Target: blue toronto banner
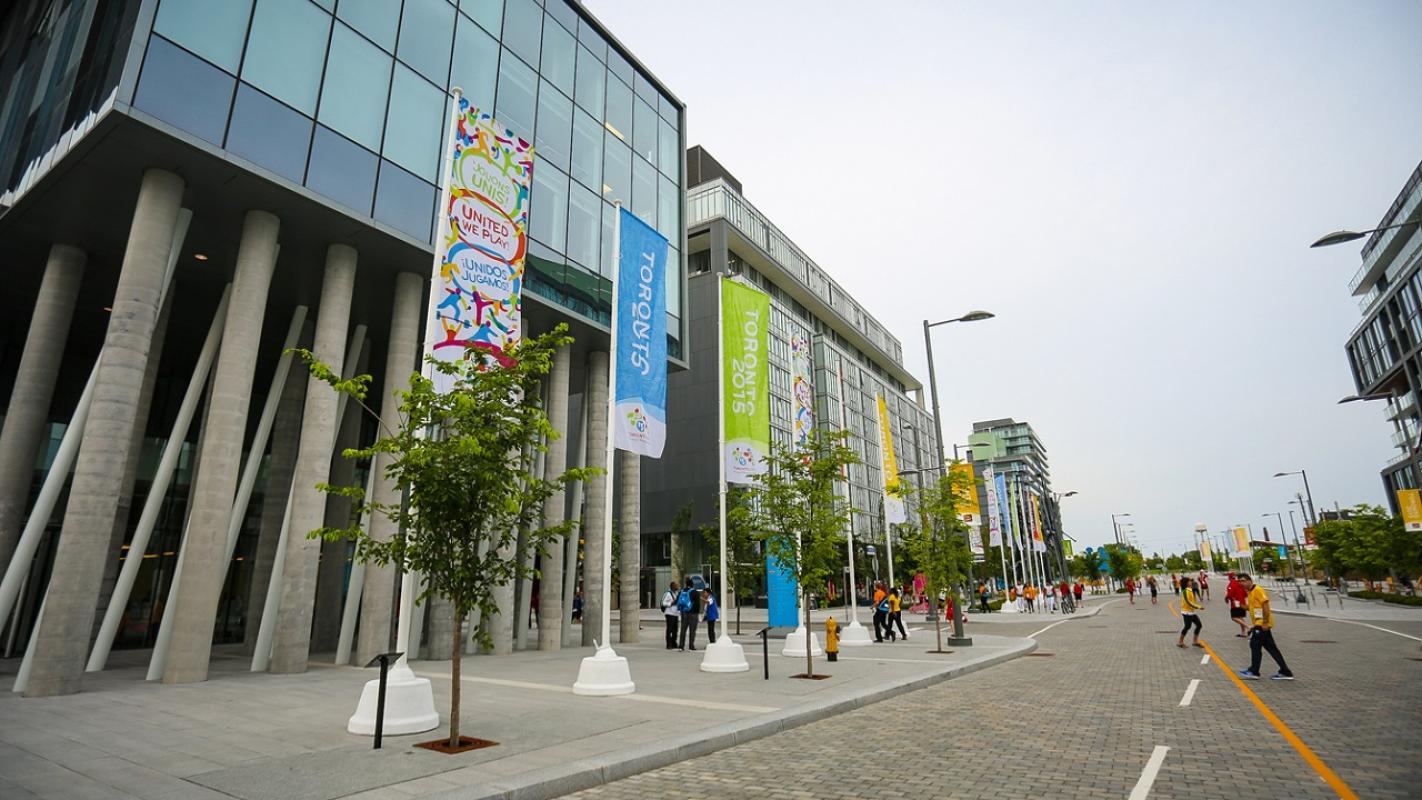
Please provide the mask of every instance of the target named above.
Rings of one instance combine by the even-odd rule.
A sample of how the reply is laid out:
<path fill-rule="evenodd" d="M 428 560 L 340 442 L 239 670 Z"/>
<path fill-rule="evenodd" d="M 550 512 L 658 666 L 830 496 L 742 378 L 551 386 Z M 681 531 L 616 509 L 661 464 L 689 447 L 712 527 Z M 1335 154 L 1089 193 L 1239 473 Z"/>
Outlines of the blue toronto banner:
<path fill-rule="evenodd" d="M 619 235 L 616 323 L 617 349 L 614 432 L 616 448 L 660 459 L 666 439 L 667 339 L 666 328 L 666 268 L 668 241 L 655 230 L 623 207 L 618 215 Z"/>
<path fill-rule="evenodd" d="M 799 617 L 797 584 L 793 570 L 785 567 L 775 558 L 767 553 L 766 560 L 767 601 L 768 607 L 768 624 L 773 627 L 797 627 L 800 623 Z"/>

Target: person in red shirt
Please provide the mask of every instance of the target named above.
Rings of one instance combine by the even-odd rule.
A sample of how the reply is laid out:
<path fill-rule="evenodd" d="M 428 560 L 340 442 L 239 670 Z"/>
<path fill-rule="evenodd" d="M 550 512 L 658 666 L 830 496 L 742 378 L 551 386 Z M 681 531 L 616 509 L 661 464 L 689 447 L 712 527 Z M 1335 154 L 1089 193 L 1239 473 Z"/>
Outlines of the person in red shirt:
<path fill-rule="evenodd" d="M 1247 638 L 1249 629 L 1246 623 L 1246 609 L 1248 594 L 1242 584 L 1232 573 L 1226 588 L 1225 595 L 1229 609 L 1230 619 L 1240 626 L 1240 633 L 1236 634 L 1237 638 Z"/>
<path fill-rule="evenodd" d="M 1075 602 L 1079 605 L 1081 602 L 1084 592 L 1084 585 L 1078 580 L 1073 587 L 1073 591 Z"/>
<path fill-rule="evenodd" d="M 1135 583 L 1133 579 L 1128 578 L 1125 583 L 1125 587 L 1130 603 L 1134 604 Z"/>

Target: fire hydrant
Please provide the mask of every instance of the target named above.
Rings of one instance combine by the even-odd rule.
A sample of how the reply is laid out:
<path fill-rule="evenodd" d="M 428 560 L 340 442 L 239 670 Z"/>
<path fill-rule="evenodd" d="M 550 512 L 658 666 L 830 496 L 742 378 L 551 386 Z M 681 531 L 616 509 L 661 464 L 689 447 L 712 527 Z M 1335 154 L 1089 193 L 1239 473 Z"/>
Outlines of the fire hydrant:
<path fill-rule="evenodd" d="M 827 660 L 831 662 L 836 662 L 839 650 L 838 637 L 838 625 L 833 617 L 829 617 L 826 622 L 826 642 L 825 651 L 827 655 Z"/>

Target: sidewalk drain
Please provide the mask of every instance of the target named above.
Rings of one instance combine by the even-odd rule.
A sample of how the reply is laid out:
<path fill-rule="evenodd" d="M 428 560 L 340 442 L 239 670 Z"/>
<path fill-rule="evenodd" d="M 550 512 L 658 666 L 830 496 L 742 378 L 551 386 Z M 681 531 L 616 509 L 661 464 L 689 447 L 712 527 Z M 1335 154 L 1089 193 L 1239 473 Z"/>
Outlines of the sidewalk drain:
<path fill-rule="evenodd" d="M 1173 630 L 1159 630 L 1153 631 L 1157 634 L 1174 634 L 1178 632 L 1172 629 Z"/>
<path fill-rule="evenodd" d="M 1049 652 L 1033 652 L 1026 654 L 1026 657 L 1052 657 L 1056 654 Z"/>
<path fill-rule="evenodd" d="M 1333 640 L 1300 640 L 1301 643 L 1329 644 L 1336 644 L 1337 642 Z"/>

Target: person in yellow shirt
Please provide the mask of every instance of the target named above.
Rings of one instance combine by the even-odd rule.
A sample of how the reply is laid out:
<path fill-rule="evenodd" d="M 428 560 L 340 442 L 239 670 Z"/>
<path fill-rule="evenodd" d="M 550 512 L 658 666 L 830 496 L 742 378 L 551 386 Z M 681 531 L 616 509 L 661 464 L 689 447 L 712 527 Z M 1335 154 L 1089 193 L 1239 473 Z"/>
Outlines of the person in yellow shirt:
<path fill-rule="evenodd" d="M 1182 593 L 1181 606 L 1181 616 L 1184 622 L 1177 645 L 1181 648 L 1187 647 L 1184 642 L 1186 634 L 1193 626 L 1193 646 L 1198 647 L 1203 647 L 1199 640 L 1202 624 L 1198 614 L 1203 608 L 1193 586 L 1193 581 L 1188 578 L 1181 578 L 1178 585 Z"/>
<path fill-rule="evenodd" d="M 1263 651 L 1267 651 L 1278 666 L 1278 671 L 1269 677 L 1273 680 L 1286 681 L 1294 680 L 1294 675 L 1288 667 L 1273 637 L 1274 620 L 1268 594 L 1263 587 L 1256 585 L 1248 574 L 1239 574 L 1237 579 L 1247 593 L 1247 621 L 1252 626 L 1249 633 L 1251 654 L 1251 666 L 1239 673 L 1242 678 L 1250 680 L 1259 680 Z"/>
<path fill-rule="evenodd" d="M 893 626 L 897 626 L 898 633 L 904 640 L 908 640 L 908 634 L 903 624 L 901 614 L 901 597 L 900 590 L 896 587 L 891 589 L 888 597 L 889 607 L 889 616 L 885 626 L 891 641 L 895 640 Z"/>

